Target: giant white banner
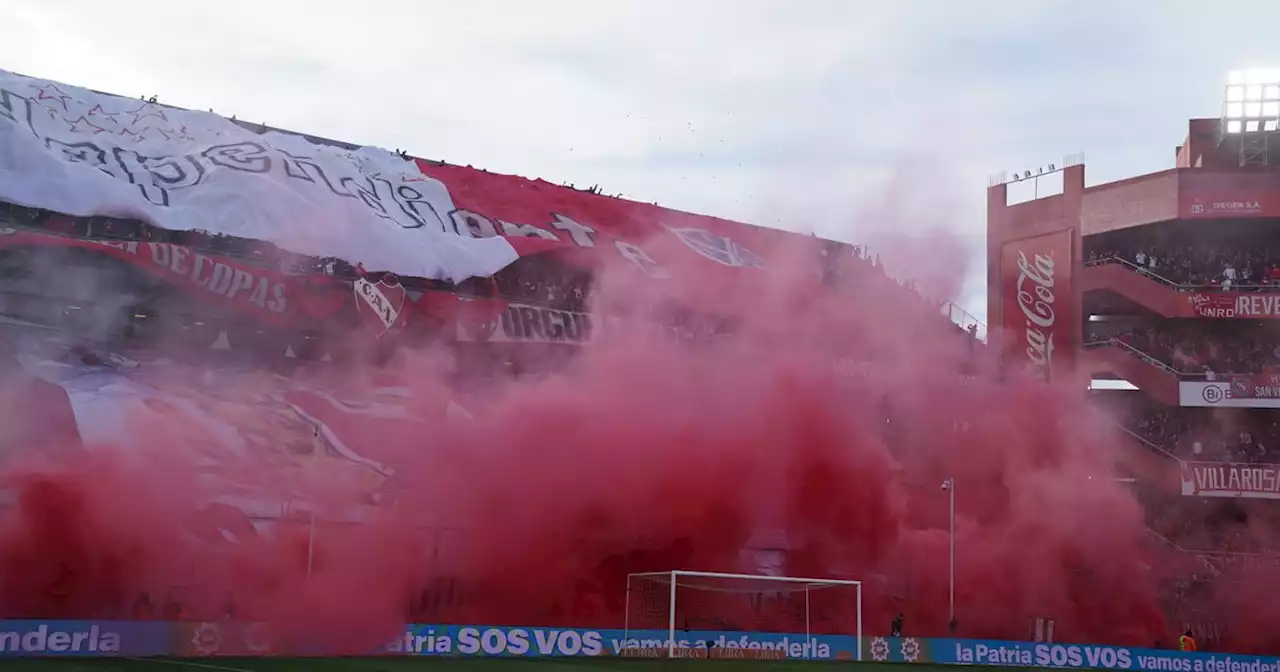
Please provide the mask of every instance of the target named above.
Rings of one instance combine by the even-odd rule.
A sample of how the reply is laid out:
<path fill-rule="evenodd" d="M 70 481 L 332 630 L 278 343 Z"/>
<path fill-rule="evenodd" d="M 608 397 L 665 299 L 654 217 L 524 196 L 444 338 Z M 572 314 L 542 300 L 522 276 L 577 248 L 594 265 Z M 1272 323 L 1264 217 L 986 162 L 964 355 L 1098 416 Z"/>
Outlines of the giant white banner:
<path fill-rule="evenodd" d="M 0 200 L 77 216 L 104 216 L 141 220 L 169 230 L 199 230 L 272 242 L 293 253 L 336 258 L 411 277 L 455 280 L 490 275 L 515 260 L 518 254 L 503 237 L 475 238 L 451 225 L 452 199 L 444 184 L 421 173 L 415 163 L 378 148 L 347 149 L 314 144 L 296 135 L 270 131 L 259 135 L 213 113 L 184 110 L 0 71 Z"/>

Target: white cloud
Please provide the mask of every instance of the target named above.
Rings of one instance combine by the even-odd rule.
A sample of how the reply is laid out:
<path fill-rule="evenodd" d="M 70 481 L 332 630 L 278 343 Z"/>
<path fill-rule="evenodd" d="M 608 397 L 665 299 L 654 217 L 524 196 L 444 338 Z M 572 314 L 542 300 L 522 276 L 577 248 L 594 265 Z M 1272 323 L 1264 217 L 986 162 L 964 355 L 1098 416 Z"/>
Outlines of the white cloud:
<path fill-rule="evenodd" d="M 991 172 L 1052 162 L 1066 152 L 1087 151 L 1091 182 L 1169 167 L 1189 116 L 1216 115 L 1223 73 L 1240 64 L 1280 62 L 1267 30 L 1280 15 L 1274 1 L 1216 2 L 1211 10 L 1191 0 L 1009 2 L 1005 1 L 704 0 L 519 3 L 505 0 L 388 0 L 360 5 L 279 0 L 102 3 L 77 0 L 9 0 L 0 7 L 0 68 L 126 95 L 158 95 L 164 101 L 354 142 L 406 149 L 412 154 L 581 185 L 594 184 L 639 200 L 771 225 L 807 229 L 848 240 L 883 238 L 887 220 L 896 234 L 942 227 L 967 243 L 971 288 L 980 284 L 985 177 Z M 979 313 L 982 293 L 970 290 L 965 303 Z"/>

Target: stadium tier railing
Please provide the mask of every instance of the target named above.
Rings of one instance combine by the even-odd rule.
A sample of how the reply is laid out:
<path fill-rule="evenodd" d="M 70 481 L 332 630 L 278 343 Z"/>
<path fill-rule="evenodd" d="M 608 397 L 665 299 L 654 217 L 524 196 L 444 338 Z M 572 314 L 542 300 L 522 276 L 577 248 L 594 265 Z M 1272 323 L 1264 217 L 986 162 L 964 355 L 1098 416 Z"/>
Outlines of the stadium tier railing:
<path fill-rule="evenodd" d="M 1203 376 L 1203 374 L 1194 374 L 1180 371 L 1151 355 L 1116 337 L 1103 338 L 1087 340 L 1083 348 L 1088 349 L 1111 345 L 1119 348 L 1151 365 L 1180 378 L 1187 377 Z"/>
<path fill-rule="evenodd" d="M 1191 381 L 1212 381 L 1219 377 L 1237 374 L 1243 374 L 1243 372 L 1229 372 L 1225 371 L 1212 373 L 1183 371 L 1172 366 L 1124 341 L 1118 337 L 1110 337 L 1108 338 L 1096 338 L 1086 341 L 1083 347 L 1089 349 L 1109 345 L 1121 348 L 1131 355 L 1176 377 L 1180 380 Z"/>
<path fill-rule="evenodd" d="M 1180 463 L 1183 461 L 1173 453 L 1161 447 L 1124 426 L 1117 421 L 1113 426 L 1118 430 L 1134 440 L 1138 441 L 1144 448 L 1163 457 L 1175 460 Z"/>
<path fill-rule="evenodd" d="M 1226 288 L 1222 282 L 1210 284 L 1200 284 L 1178 283 L 1148 268 L 1143 267 L 1132 261 L 1119 257 L 1109 256 L 1090 260 L 1085 262 L 1084 267 L 1092 267 L 1110 264 L 1118 264 L 1176 291 L 1185 292 L 1275 292 L 1280 291 L 1280 284 L 1270 285 L 1245 285 L 1232 283 Z"/>
<path fill-rule="evenodd" d="M 941 302 L 940 312 L 959 327 L 973 334 L 978 341 L 986 343 L 988 331 L 986 324 L 952 301 L 945 300 Z"/>

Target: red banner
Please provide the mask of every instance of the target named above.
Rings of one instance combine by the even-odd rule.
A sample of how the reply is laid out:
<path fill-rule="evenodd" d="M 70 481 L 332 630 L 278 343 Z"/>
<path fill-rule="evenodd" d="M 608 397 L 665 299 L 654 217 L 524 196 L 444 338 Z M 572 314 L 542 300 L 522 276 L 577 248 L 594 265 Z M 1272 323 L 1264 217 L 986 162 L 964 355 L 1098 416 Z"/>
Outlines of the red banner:
<path fill-rule="evenodd" d="M 1179 217 L 1186 219 L 1280 217 L 1280 177 L 1273 173 L 1203 173 L 1196 171 L 1179 171 Z"/>
<path fill-rule="evenodd" d="M 729 220 L 683 212 L 657 206 L 562 187 L 539 180 L 496 174 L 470 168 L 417 160 L 421 172 L 446 184 L 456 209 L 448 215 L 452 225 L 460 235 L 478 237 L 507 236 L 516 246 L 522 237 L 540 240 L 585 254 L 589 263 L 615 259 L 629 261 L 653 277 L 668 277 L 672 266 L 709 263 L 711 268 L 766 269 L 791 249 L 807 245 L 814 239 L 792 233 L 756 227 Z M 815 244 L 811 250 L 816 268 L 817 249 Z M 740 281 L 742 274 L 731 276 Z"/>
<path fill-rule="evenodd" d="M 1185 295 L 1189 311 L 1189 316 L 1223 319 L 1280 319 L 1280 292 L 1252 292 L 1246 293 L 1224 292 L 1194 292 Z"/>
<path fill-rule="evenodd" d="M 1233 374 L 1226 377 L 1230 385 L 1230 398 L 1237 399 L 1280 399 L 1280 374 L 1266 373 L 1256 374 Z"/>
<path fill-rule="evenodd" d="M 1058 371 L 1071 363 L 1060 360 L 1072 358 L 1078 336 L 1071 326 L 1073 322 L 1073 292 L 1074 288 L 1073 233 L 1070 229 L 1003 243 L 1000 254 L 1001 312 L 1005 343 L 1004 360 L 1018 367 L 1029 368 L 1038 377 L 1051 381 Z"/>
<path fill-rule="evenodd" d="M 224 257 L 209 255 L 184 246 L 153 242 L 91 240 L 13 229 L 0 229 L 0 249 L 24 246 L 39 246 L 86 249 L 120 259 L 201 298 L 239 313 L 250 314 L 267 323 L 283 327 L 300 327 L 303 321 L 324 319 L 350 303 L 347 284 L 324 276 L 298 276 Z"/>
<path fill-rule="evenodd" d="M 1182 494 L 1189 496 L 1212 497 L 1233 497 L 1271 499 L 1280 499 L 1280 466 L 1267 464 L 1229 464 L 1198 462 L 1184 462 L 1182 466 Z"/>
<path fill-rule="evenodd" d="M 1280 555 L 1265 553 L 1199 553 L 1197 558 L 1209 573 L 1216 577 L 1235 569 L 1262 569 L 1273 570 L 1280 569 Z"/>

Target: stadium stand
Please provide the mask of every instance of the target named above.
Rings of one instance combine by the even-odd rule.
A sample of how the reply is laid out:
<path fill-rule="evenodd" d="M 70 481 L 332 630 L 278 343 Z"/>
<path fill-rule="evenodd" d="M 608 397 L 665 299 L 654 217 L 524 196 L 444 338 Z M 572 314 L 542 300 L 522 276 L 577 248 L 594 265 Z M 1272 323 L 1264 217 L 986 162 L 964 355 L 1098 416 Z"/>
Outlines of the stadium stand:
<path fill-rule="evenodd" d="M 365 330 L 382 364 L 398 347 L 439 346 L 456 355 L 446 413 L 482 392 L 487 380 L 548 374 L 572 361 L 590 328 L 616 317 L 599 311 L 594 292 L 601 248 L 641 243 L 661 234 L 672 238 L 667 221 L 681 222 L 680 239 L 673 248 L 716 271 L 751 266 L 782 242 L 812 249 L 812 291 L 839 297 L 845 292 L 886 294 L 936 329 L 951 329 L 973 354 L 981 352 L 985 326 L 952 303 L 925 298 L 910 281 L 890 277 L 876 255 L 865 248 L 623 201 L 600 193 L 401 156 L 411 169 L 429 163 L 460 203 L 454 212 L 443 213 L 459 226 L 498 226 L 519 250 L 518 259 L 491 275 L 452 282 L 391 273 L 340 257 L 297 254 L 278 244 L 217 231 L 171 229 L 120 217 L 78 216 L 0 201 L 0 318 L 0 339 L 40 343 L 20 364 L 14 353 L 0 353 L 1 400 L 8 415 L 0 417 L 0 456 L 15 445 L 39 446 L 32 433 L 56 425 L 71 433 L 47 436 L 50 445 L 80 445 L 79 421 L 63 386 L 32 376 L 7 375 L 29 365 L 56 369 L 69 380 L 84 368 L 128 386 L 130 371 L 183 365 L 207 372 L 274 373 L 279 396 L 342 397 L 345 391 L 311 389 L 291 376 L 305 364 L 348 357 L 339 342 Z M 74 601 L 7 602 L 0 616 L 218 620 L 233 614 L 253 616 L 230 598 L 195 595 L 185 586 L 158 586 L 151 592 L 93 600 L 91 613 Z M 256 408 L 200 420 L 239 422 L 233 429 L 245 442 L 288 448 L 290 461 L 329 441 L 292 408 L 264 413 L 268 401 L 258 400 Z M 652 326 L 684 339 L 710 341 L 734 334 L 735 323 L 700 304 L 671 300 L 649 317 Z M 415 621 L 484 620 L 484 614 L 469 614 L 466 588 L 446 574 L 406 598 L 406 618 Z M 211 506 L 191 528 L 193 537 L 220 544 L 231 529 L 241 538 L 255 534 L 248 517 L 281 525 L 300 524 L 285 515 Z M 613 234 L 608 245 L 571 247 L 570 237 L 547 223 L 564 214 Z M 399 302 L 385 323 L 371 317 L 352 290 L 367 282 Z M 574 626 L 611 625 L 619 605 L 573 604 Z M 366 467 L 377 449 L 350 432 L 340 451 L 329 444 L 324 457 L 340 463 L 355 452 Z M 182 413 L 165 399 L 148 398 L 142 405 L 159 413 Z M 392 477 L 379 473 L 367 498 L 373 506 Z M 861 358 L 856 335 L 829 339 Z M 298 136 L 315 145 L 351 149 L 356 146 L 311 136 Z M 283 131 L 236 121 L 253 135 Z M 169 391 L 199 397 L 216 394 L 211 389 Z M 317 418 L 334 409 L 321 404 L 307 409 Z M 326 426 L 340 434 L 349 430 L 335 420 Z M 116 295 L 103 302 L 101 286 L 109 286 Z M 233 385 L 219 393 L 223 402 L 233 397 Z M 83 441 L 99 437 L 93 427 Z"/>
<path fill-rule="evenodd" d="M 1112 262 L 1125 264 L 1150 275 L 1187 288 L 1198 287 L 1221 289 L 1225 291 L 1275 291 L 1280 288 L 1280 242 L 1271 239 L 1222 241 L 1197 241 L 1193 236 L 1171 239 L 1143 240 L 1130 237 L 1123 242 L 1109 240 L 1091 241 L 1087 261 L 1092 264 Z"/>
<path fill-rule="evenodd" d="M 1217 117 L 1190 120 L 1169 169 L 1086 187 L 1083 156 L 1066 156 L 1061 164 L 994 177 L 988 192 L 989 323 L 996 334 L 1012 335 L 1014 344 L 995 342 L 1004 362 L 1013 359 L 1050 378 L 1056 366 L 1077 362 L 1095 383 L 1089 397 L 1114 425 L 1124 451 L 1117 458 L 1146 513 L 1152 540 L 1153 565 L 1167 565 L 1165 613 L 1210 647 L 1224 645 L 1244 624 L 1227 610 L 1214 608 L 1224 589 L 1253 571 L 1280 571 L 1273 533 L 1280 457 L 1280 333 L 1275 293 L 1280 287 L 1280 154 L 1273 149 L 1277 131 L 1252 131 Z M 1062 173 L 1062 192 L 1018 201 L 1007 185 Z"/>
<path fill-rule="evenodd" d="M 1090 322 L 1086 343 L 1118 342 L 1134 349 L 1188 376 L 1212 377 L 1219 374 L 1242 373 L 1269 373 L 1280 364 L 1280 340 L 1268 324 L 1262 322 L 1238 321 L 1227 323 L 1208 321 L 1183 321 L 1123 322 Z"/>

